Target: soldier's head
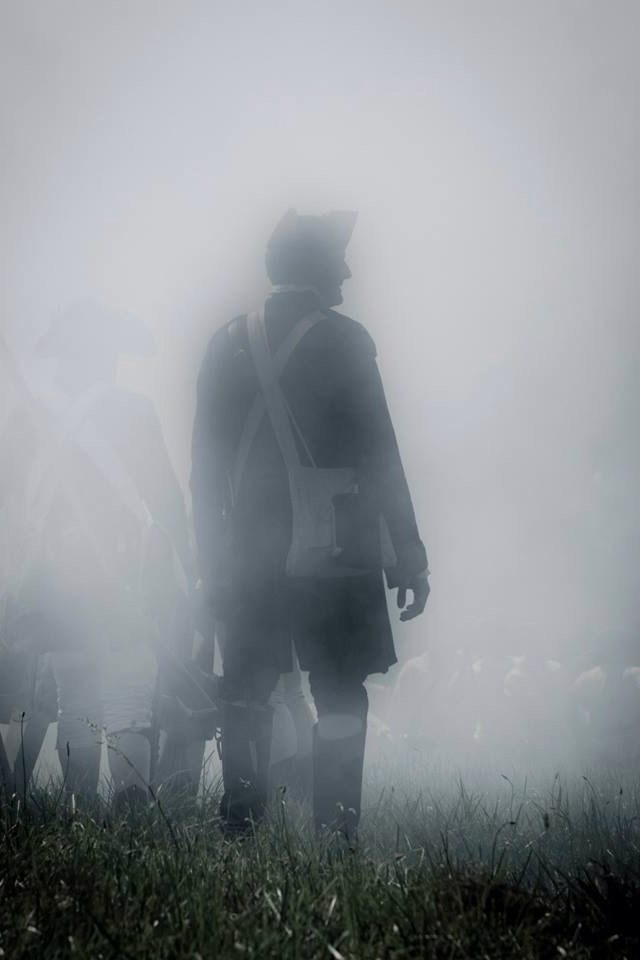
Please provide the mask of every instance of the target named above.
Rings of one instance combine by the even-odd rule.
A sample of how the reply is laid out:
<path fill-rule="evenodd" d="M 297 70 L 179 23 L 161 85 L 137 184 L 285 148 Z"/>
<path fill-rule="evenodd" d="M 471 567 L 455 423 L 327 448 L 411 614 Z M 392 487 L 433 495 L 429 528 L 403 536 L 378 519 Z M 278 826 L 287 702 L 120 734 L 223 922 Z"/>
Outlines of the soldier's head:
<path fill-rule="evenodd" d="M 104 382 L 111 383 L 115 381 L 119 357 L 124 354 L 140 357 L 153 356 L 154 344 L 151 333 L 141 321 L 123 312 L 108 308 L 88 299 L 76 302 L 54 319 L 49 329 L 36 346 L 36 353 L 42 357 L 55 359 L 57 363 L 56 377 L 63 387 L 71 393 L 81 392 L 95 383 Z"/>
<path fill-rule="evenodd" d="M 320 216 L 299 215 L 293 210 L 289 210 L 276 226 L 268 242 L 266 257 L 266 265 L 269 278 L 274 285 L 313 287 L 318 293 L 326 307 L 334 306 L 342 302 L 341 284 L 352 275 L 345 261 L 345 252 L 353 230 L 357 214 L 351 211 L 335 211 Z"/>

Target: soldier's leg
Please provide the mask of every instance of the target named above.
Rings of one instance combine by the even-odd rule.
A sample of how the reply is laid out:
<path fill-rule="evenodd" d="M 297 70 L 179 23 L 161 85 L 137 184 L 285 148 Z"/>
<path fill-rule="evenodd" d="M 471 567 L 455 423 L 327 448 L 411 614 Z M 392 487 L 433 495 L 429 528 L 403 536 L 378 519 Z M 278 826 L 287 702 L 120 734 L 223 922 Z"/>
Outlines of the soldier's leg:
<path fill-rule="evenodd" d="M 31 685 L 33 691 L 30 703 L 26 709 L 21 731 L 20 742 L 14 766 L 16 788 L 19 793 L 25 794 L 45 739 L 49 725 L 57 719 L 57 697 L 56 684 L 51 665 L 51 658 L 49 654 L 42 654 L 36 658 L 33 664 L 34 675 Z"/>
<path fill-rule="evenodd" d="M 206 741 L 213 739 L 217 717 L 215 705 L 219 696 L 218 679 L 212 673 L 204 671 L 193 661 L 183 661 L 175 664 L 165 663 L 160 671 L 154 715 L 154 721 L 159 733 L 157 759 L 153 780 L 166 791 L 169 787 L 194 799 L 197 794 L 203 770 L 204 752 Z"/>
<path fill-rule="evenodd" d="M 193 781 L 187 757 L 187 743 L 183 737 L 178 737 L 173 730 L 168 731 L 162 727 L 159 732 L 158 743 L 158 758 L 154 773 L 154 784 L 156 788 L 162 786 L 163 791 L 195 792 Z"/>
<path fill-rule="evenodd" d="M 33 714 L 33 698 L 35 657 L 21 652 L 0 652 L 0 722 L 7 725 L 6 735 L 4 743 L 0 734 L 1 747 L 0 754 L 0 779 L 12 793 L 15 789 L 23 793 L 22 778 L 22 746 L 27 736 L 27 730 Z"/>
<path fill-rule="evenodd" d="M 151 730 L 153 702 L 158 671 L 156 659 L 151 650 L 143 643 L 139 643 L 129 650 L 114 650 L 107 659 L 104 668 L 103 697 L 103 715 L 107 738 L 109 765 L 113 783 L 113 797 L 115 806 L 128 806 L 132 802 L 142 801 L 147 797 L 151 774 Z"/>
<path fill-rule="evenodd" d="M 274 709 L 274 730 L 272 748 L 272 784 L 277 785 L 283 784 L 292 789 L 294 794 L 302 799 L 311 799 L 313 730 L 315 722 L 313 711 L 302 687 L 302 676 L 297 659 L 294 655 L 294 667 L 292 671 L 281 675 L 270 701 Z"/>
<path fill-rule="evenodd" d="M 54 653 L 51 658 L 52 667 L 57 686 L 58 704 L 58 725 L 57 750 L 67 791 L 72 793 L 95 797 L 97 791 L 100 764 L 102 724 L 100 670 L 93 660 L 74 651 Z"/>
<path fill-rule="evenodd" d="M 196 667 L 210 676 L 214 673 L 215 647 L 215 627 L 213 623 L 202 623 L 202 633 L 196 633 L 196 637 L 193 643 L 193 659 Z M 192 740 L 186 747 L 186 766 L 189 778 L 189 789 L 193 796 L 197 794 L 204 771 L 204 766 L 207 737 L 202 736 Z M 215 701 L 215 695 L 211 697 Z"/>
<path fill-rule="evenodd" d="M 113 782 L 113 793 L 111 799 L 114 812 L 118 815 L 145 804 L 149 796 L 149 779 L 151 763 L 151 742 L 148 735 L 131 731 L 123 731 L 107 738 L 110 745 L 108 753 L 110 770 Z"/>
<path fill-rule="evenodd" d="M 14 698 L 12 670 L 13 665 L 11 656 L 0 648 L 0 724 L 7 727 L 7 740 L 14 706 Z M 1 727 L 0 730 L 0 787 L 4 787 L 7 791 L 12 792 L 14 788 L 12 763 L 9 761 Z"/>
<path fill-rule="evenodd" d="M 227 659 L 223 684 L 222 711 L 222 758 L 224 793 L 219 810 L 231 830 L 244 830 L 252 821 L 257 821 L 263 816 L 268 796 L 268 781 L 273 720 L 273 710 L 267 703 L 279 676 L 277 670 L 264 667 L 252 670 L 248 663 L 241 666 Z"/>
<path fill-rule="evenodd" d="M 26 723 L 14 765 L 16 789 L 18 793 L 24 794 L 28 787 L 51 721 L 51 717 L 47 712 L 38 711 L 31 715 Z"/>
<path fill-rule="evenodd" d="M 270 698 L 269 703 L 273 711 L 273 730 L 270 763 L 270 782 L 273 787 L 291 789 L 294 778 L 294 771 L 297 749 L 297 740 L 296 731 L 293 719 L 285 703 L 284 675 L 281 675 Z"/>
<path fill-rule="evenodd" d="M 6 752 L 1 732 L 0 733 L 0 787 L 7 791 L 11 791 L 13 788 L 13 781 L 12 772 Z"/>
<path fill-rule="evenodd" d="M 210 730 L 198 730 L 198 724 L 188 717 L 181 704 L 191 711 L 206 709 L 215 698 L 215 692 L 210 689 L 213 669 L 215 634 L 213 622 L 205 622 L 202 616 L 201 631 L 194 634 L 190 618 L 183 631 L 176 631 L 181 639 L 177 644 L 175 631 L 168 631 L 163 638 L 163 645 L 174 652 L 174 656 L 161 659 L 158 681 L 154 722 L 157 733 L 157 744 L 154 768 L 154 782 L 165 790 L 170 789 L 192 799 L 196 797 L 201 780 L 206 742 Z"/>
<path fill-rule="evenodd" d="M 365 675 L 357 671 L 341 670 L 335 665 L 314 668 L 310 674 L 310 684 L 318 715 L 318 722 L 314 730 L 313 769 L 313 795 L 314 817 L 317 830 L 327 826 L 334 826 L 344 831 L 352 840 L 360 817 L 362 784 L 368 703 L 367 693 L 364 684 Z"/>

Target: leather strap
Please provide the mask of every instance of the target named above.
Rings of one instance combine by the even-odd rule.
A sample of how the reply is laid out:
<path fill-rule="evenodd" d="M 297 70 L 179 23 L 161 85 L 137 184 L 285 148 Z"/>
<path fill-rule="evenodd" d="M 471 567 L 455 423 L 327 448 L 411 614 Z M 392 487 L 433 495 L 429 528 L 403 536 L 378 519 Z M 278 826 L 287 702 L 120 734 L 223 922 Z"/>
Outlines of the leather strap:
<path fill-rule="evenodd" d="M 290 469 L 300 464 L 294 433 L 275 372 L 272 358 L 267 339 L 263 311 L 248 315 L 247 321 L 250 347 L 256 370 L 259 379 L 266 408 L 286 465 Z"/>
<path fill-rule="evenodd" d="M 266 347 L 268 365 L 271 371 L 271 378 L 277 381 L 282 374 L 289 359 L 298 345 L 315 324 L 325 316 L 322 312 L 317 310 L 297 321 L 272 357 L 266 342 L 266 331 L 264 335 L 263 356 Z M 245 421 L 237 450 L 232 479 L 233 492 L 236 497 L 250 450 L 266 412 L 266 403 L 261 389 L 255 397 Z M 250 342 L 251 344 L 251 326 L 250 317 L 246 317 Z M 262 328 L 264 332 L 264 314 L 254 314 L 253 317 L 262 317 Z M 256 361 L 254 356 L 258 377 L 262 387 L 262 382 Z"/>

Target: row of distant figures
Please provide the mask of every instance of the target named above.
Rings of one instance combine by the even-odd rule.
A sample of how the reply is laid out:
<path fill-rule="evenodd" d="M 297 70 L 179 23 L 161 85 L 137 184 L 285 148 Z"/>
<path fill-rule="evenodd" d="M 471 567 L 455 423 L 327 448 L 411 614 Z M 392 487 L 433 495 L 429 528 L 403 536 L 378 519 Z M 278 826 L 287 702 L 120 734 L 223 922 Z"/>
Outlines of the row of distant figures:
<path fill-rule="evenodd" d="M 473 657 L 461 651 L 443 658 L 428 652 L 405 663 L 399 670 L 394 684 L 369 683 L 370 717 L 370 746 L 391 744 L 395 750 L 401 748 L 417 755 L 455 763 L 484 762 L 510 763 L 524 767 L 579 765 L 583 769 L 593 766 L 626 766 L 632 770 L 640 760 L 640 665 L 620 662 L 594 664 L 585 669 L 574 669 L 559 660 L 521 656 Z"/>
<path fill-rule="evenodd" d="M 475 764 L 534 769 L 579 766 L 582 770 L 598 766 L 640 769 L 640 665 L 598 664 L 578 671 L 555 659 L 516 656 L 474 657 L 461 651 L 439 656 L 430 651 L 403 664 L 382 681 L 372 676 L 367 683 L 370 704 L 368 742 L 368 752 L 419 764 L 432 761 L 463 767 Z M 302 712 L 294 704 L 309 698 L 307 679 L 303 678 L 274 698 L 274 732 L 271 759 L 277 769 L 310 748 L 299 741 L 304 725 L 291 719 Z M 51 724 L 42 748 L 35 773 L 40 786 L 58 778 L 61 772 L 55 749 L 56 725 Z M 205 749 L 202 788 L 220 781 L 221 767 L 217 746 L 212 740 Z M 18 753 L 19 723 L 0 727 L 10 757 Z M 101 794 L 108 794 L 107 751 L 119 747 L 104 740 Z"/>

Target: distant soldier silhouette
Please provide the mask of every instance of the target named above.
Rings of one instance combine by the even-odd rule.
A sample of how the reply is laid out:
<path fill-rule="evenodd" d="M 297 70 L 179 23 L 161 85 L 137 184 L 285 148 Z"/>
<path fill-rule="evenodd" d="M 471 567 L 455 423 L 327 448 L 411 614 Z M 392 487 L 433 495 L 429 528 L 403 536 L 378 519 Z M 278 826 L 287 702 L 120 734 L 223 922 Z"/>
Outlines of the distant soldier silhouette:
<path fill-rule="evenodd" d="M 370 336 L 361 325 L 331 309 L 342 302 L 341 284 L 351 276 L 344 255 L 356 218 L 350 211 L 303 217 L 289 210 L 270 237 L 266 257 L 267 273 L 275 286 L 262 311 L 233 320 L 215 333 L 208 347 L 199 377 L 193 438 L 191 490 L 202 578 L 220 627 L 223 657 L 223 796 L 221 811 L 231 831 L 262 815 L 266 801 L 271 722 L 268 699 L 280 676 L 293 668 L 292 640 L 302 669 L 307 670 L 318 716 L 313 745 L 313 803 L 316 826 L 336 825 L 351 835 L 359 819 L 368 703 L 364 680 L 369 673 L 386 671 L 396 660 L 384 589 L 383 567 L 406 620 L 421 614 L 429 593 L 426 551 L 420 539 Z M 413 601 L 406 606 L 407 590 L 413 591 Z"/>
<path fill-rule="evenodd" d="M 54 719 L 50 695 L 48 705 L 40 690 L 38 714 L 30 709 L 27 723 L 21 718 L 27 704 L 32 707 L 37 657 L 18 642 L 16 616 L 16 599 L 20 586 L 26 542 L 26 528 L 24 514 L 24 483 L 30 464 L 34 460 L 37 441 L 33 424 L 23 409 L 15 406 L 5 418 L 0 433 L 0 458 L 2 465 L 0 476 L 0 722 L 8 727 L 9 756 L 0 735 L 0 781 L 10 793 L 21 785 L 15 781 L 24 775 L 25 755 L 21 759 L 14 774 L 14 757 L 22 741 L 29 768 L 31 755 L 39 752 L 50 721 Z M 3 377 L 5 386 L 9 378 Z"/>
<path fill-rule="evenodd" d="M 23 402 L 7 432 L 6 442 L 16 447 L 26 419 L 36 440 L 31 457 L 23 457 L 23 511 L 27 544 L 25 570 L 18 594 L 18 645 L 47 656 L 38 658 L 35 685 L 43 682 L 43 662 L 51 666 L 57 696 L 58 752 L 69 790 L 91 794 L 96 792 L 100 758 L 99 727 L 117 738 L 109 759 L 117 789 L 140 792 L 150 777 L 152 712 L 161 650 L 176 658 L 190 658 L 193 634 L 188 599 L 189 552 L 184 501 L 165 446 L 159 422 L 149 399 L 116 386 L 116 368 L 121 353 L 148 357 L 153 351 L 152 337 L 140 321 L 85 300 L 58 317 L 37 347 L 39 355 L 56 361 L 55 385 L 35 399 L 15 371 Z M 35 690 L 26 731 L 37 729 L 41 697 Z M 27 776 L 37 757 L 36 735 L 22 760 Z"/>

